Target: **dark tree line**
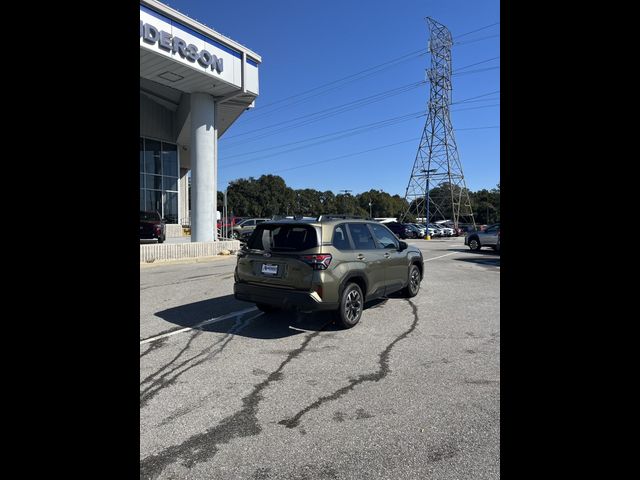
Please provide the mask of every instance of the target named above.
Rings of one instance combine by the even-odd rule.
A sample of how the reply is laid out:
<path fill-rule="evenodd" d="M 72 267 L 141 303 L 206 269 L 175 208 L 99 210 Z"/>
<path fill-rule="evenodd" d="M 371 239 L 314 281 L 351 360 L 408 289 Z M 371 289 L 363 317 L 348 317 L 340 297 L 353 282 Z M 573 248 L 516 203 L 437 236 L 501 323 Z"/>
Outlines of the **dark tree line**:
<path fill-rule="evenodd" d="M 335 194 L 331 191 L 320 191 L 313 189 L 293 189 L 287 186 L 283 178 L 275 175 L 263 175 L 257 179 L 253 177 L 237 179 L 231 182 L 227 189 L 227 204 L 229 215 L 245 217 L 271 217 L 275 215 L 297 215 L 314 216 L 322 214 L 337 213 L 356 215 L 366 217 L 401 217 L 407 210 L 408 203 L 398 195 L 391 195 L 381 190 L 372 189 L 354 196 L 348 193 Z M 472 207 L 475 215 L 476 223 L 493 223 L 500 220 L 500 187 L 498 183 L 497 188 L 490 190 L 485 189 L 470 193 Z M 218 209 L 222 210 L 224 196 L 222 192 L 218 192 Z M 443 212 L 446 218 L 451 218 L 451 206 L 444 205 Z M 430 192 L 431 198 L 444 193 L 435 189 Z M 415 221 L 415 215 L 409 215 L 406 220 Z M 433 220 L 438 220 L 432 215 Z"/>

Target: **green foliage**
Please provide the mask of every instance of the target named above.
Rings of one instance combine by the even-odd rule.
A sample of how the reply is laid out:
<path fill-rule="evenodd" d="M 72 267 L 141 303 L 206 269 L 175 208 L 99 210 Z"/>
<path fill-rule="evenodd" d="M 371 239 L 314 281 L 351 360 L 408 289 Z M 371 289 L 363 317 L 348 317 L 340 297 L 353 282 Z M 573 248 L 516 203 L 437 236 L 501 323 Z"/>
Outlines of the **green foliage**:
<path fill-rule="evenodd" d="M 497 188 L 489 190 L 483 189 L 476 192 L 470 192 L 471 203 L 476 223 L 481 224 L 488 224 L 500 222 L 500 184 L 497 184 Z"/>
<path fill-rule="evenodd" d="M 248 217 L 270 217 L 274 215 L 297 215 L 316 216 L 322 214 L 348 214 L 369 217 L 370 213 L 373 218 L 386 217 L 394 217 L 409 222 L 416 222 L 415 211 L 422 212 L 424 207 L 424 201 L 413 204 L 409 214 L 407 201 L 398 195 L 391 195 L 381 190 L 372 189 L 354 196 L 348 193 L 335 195 L 332 191 L 320 191 L 309 188 L 295 190 L 287 186 L 283 178 L 275 175 L 263 175 L 257 179 L 253 177 L 237 179 L 229 183 L 227 194 L 229 215 Z M 500 221 L 500 184 L 496 189 L 488 190 L 484 189 L 477 192 L 469 192 L 472 206 L 477 223 L 492 223 Z M 431 218 L 452 218 L 451 203 L 451 191 L 445 186 L 430 189 L 430 197 L 433 202 L 437 200 L 442 207 L 442 212 L 431 211 Z M 222 192 L 218 192 L 218 210 L 222 210 L 223 196 Z M 460 189 L 456 189 L 452 194 L 461 195 Z"/>

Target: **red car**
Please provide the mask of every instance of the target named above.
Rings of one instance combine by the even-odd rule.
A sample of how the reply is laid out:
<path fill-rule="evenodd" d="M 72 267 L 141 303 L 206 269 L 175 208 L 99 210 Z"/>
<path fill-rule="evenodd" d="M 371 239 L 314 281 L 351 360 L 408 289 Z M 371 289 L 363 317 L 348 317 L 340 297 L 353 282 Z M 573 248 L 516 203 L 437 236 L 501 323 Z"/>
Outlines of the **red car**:
<path fill-rule="evenodd" d="M 163 243 L 166 238 L 166 229 L 165 222 L 162 221 L 160 214 L 156 211 L 140 211 L 140 239 L 157 239 L 157 243 Z"/>
<path fill-rule="evenodd" d="M 244 217 L 238 217 L 234 216 L 229 219 L 225 219 L 217 220 L 217 228 L 219 229 L 226 225 L 229 229 L 230 229 L 238 223 L 244 219 Z"/>

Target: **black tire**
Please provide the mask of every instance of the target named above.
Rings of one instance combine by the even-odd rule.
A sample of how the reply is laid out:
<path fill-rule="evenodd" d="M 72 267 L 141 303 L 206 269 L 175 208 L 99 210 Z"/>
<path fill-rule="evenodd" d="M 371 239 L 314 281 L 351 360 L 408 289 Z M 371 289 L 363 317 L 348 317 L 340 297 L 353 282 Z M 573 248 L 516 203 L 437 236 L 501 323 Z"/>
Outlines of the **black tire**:
<path fill-rule="evenodd" d="M 347 328 L 351 328 L 359 322 L 364 308 L 364 297 L 358 284 L 354 283 L 349 283 L 346 286 L 342 294 L 339 308 L 336 313 L 336 319 L 340 326 Z"/>
<path fill-rule="evenodd" d="M 409 269 L 408 280 L 408 285 L 401 292 L 404 297 L 409 298 L 415 297 L 419 292 L 420 288 L 421 276 L 419 268 L 414 264 L 412 264 Z"/>
<path fill-rule="evenodd" d="M 163 243 L 165 239 L 164 236 L 159 236 L 158 239 L 158 244 L 159 244 Z"/>
<path fill-rule="evenodd" d="M 472 251 L 478 251 L 481 249 L 481 245 L 478 238 L 477 237 L 473 237 L 468 241 L 469 247 Z"/>
<path fill-rule="evenodd" d="M 271 305 L 259 303 L 255 305 L 259 310 L 265 313 L 270 313 L 275 312 L 279 310 L 279 308 Z"/>

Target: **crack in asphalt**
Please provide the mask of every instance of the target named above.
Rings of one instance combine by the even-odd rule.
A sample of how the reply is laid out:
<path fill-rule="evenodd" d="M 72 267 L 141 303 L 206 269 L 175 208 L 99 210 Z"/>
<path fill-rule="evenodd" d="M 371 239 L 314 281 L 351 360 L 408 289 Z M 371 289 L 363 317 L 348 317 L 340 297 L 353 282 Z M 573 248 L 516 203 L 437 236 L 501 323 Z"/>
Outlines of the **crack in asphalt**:
<path fill-rule="evenodd" d="M 148 376 L 141 382 L 141 386 L 147 383 L 151 383 L 140 392 L 140 408 L 145 407 L 149 401 L 163 389 L 175 383 L 184 373 L 209 360 L 223 351 L 231 340 L 234 338 L 235 334 L 247 325 L 249 321 L 256 317 L 252 317 L 245 320 L 241 323 L 236 323 L 225 336 L 206 348 L 198 354 L 194 355 L 168 370 L 167 369 L 183 355 L 188 349 L 193 340 L 201 334 L 201 330 L 196 331 L 189 339 L 184 348 L 167 364 Z M 186 365 L 189 365 L 168 379 L 166 378 L 169 376 Z M 209 352 L 220 343 L 224 343 L 218 349 L 213 352 Z"/>
<path fill-rule="evenodd" d="M 158 288 L 168 286 L 183 284 L 189 282 L 201 281 L 202 280 L 209 277 L 221 277 L 225 275 L 229 275 L 233 276 L 233 271 L 230 273 L 226 271 L 225 272 L 187 277 L 176 282 L 171 282 L 166 284 L 148 285 L 140 285 L 140 291 L 141 291 L 153 288 Z"/>
<path fill-rule="evenodd" d="M 391 370 L 389 366 L 389 361 L 390 353 L 394 345 L 414 331 L 418 323 L 417 306 L 407 298 L 407 302 L 411 305 L 413 311 L 414 319 L 409 329 L 399 336 L 386 347 L 384 351 L 380 353 L 378 363 L 380 367 L 378 371 L 374 373 L 360 375 L 357 379 L 352 379 L 348 385 L 337 390 L 330 395 L 321 397 L 289 419 L 283 419 L 277 423 L 283 425 L 287 428 L 294 428 L 299 425 L 301 417 L 310 411 L 318 408 L 325 403 L 331 401 L 335 400 L 351 391 L 358 385 L 365 382 L 377 382 L 385 378 Z"/>
<path fill-rule="evenodd" d="M 195 329 L 196 327 L 193 325 L 201 325 L 201 321 L 191 325 L 183 325 L 174 327 L 155 333 L 148 337 L 140 338 L 140 342 L 146 341 L 151 338 L 158 337 L 166 334 L 171 333 L 189 328 Z M 222 316 L 226 315 L 230 315 L 234 313 L 233 311 L 220 315 Z M 229 300 L 228 303 L 230 305 L 233 300 Z"/>
<path fill-rule="evenodd" d="M 150 342 L 149 347 L 144 352 L 140 354 L 140 358 L 141 358 L 155 350 L 158 349 L 164 345 L 168 339 L 168 337 L 164 337 L 157 340 Z"/>
<path fill-rule="evenodd" d="M 228 416 L 215 426 L 208 429 L 205 432 L 193 435 L 180 444 L 169 447 L 158 453 L 147 457 L 140 461 L 140 479 L 156 479 L 166 467 L 181 459 L 187 468 L 191 468 L 196 464 L 206 461 L 215 456 L 219 449 L 219 445 L 228 443 L 235 438 L 259 435 L 263 427 L 258 423 L 257 416 L 258 405 L 263 398 L 261 392 L 272 383 L 281 380 L 284 367 L 302 353 L 311 340 L 318 336 L 328 323 L 316 331 L 309 334 L 298 348 L 288 352 L 287 356 L 276 370 L 271 373 L 265 380 L 254 386 L 252 391 L 246 396 L 242 398 L 242 408 L 233 414 Z"/>

